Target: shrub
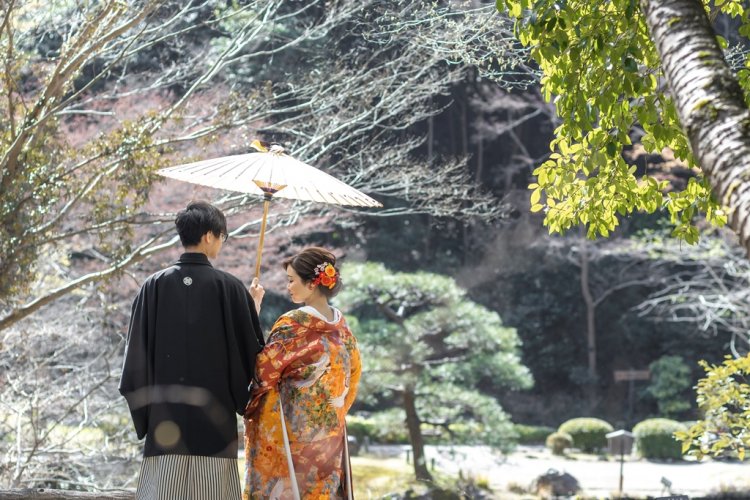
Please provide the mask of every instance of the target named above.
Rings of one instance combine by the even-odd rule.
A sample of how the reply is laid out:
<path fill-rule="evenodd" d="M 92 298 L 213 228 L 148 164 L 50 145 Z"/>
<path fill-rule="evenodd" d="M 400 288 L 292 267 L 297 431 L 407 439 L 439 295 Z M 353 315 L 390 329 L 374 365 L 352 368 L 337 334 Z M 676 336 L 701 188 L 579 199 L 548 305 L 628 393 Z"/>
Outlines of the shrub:
<path fill-rule="evenodd" d="M 348 415 L 346 418 L 347 431 L 350 436 L 356 436 L 358 444 L 364 442 L 364 438 L 366 437 L 371 441 L 376 441 L 377 431 L 375 424 L 366 418 L 360 416 Z"/>
<path fill-rule="evenodd" d="M 449 425 L 450 433 L 444 432 L 440 435 L 441 444 L 475 444 L 479 438 L 480 439 L 484 432 L 482 425 L 476 422 L 458 422 Z M 424 423 L 422 427 L 424 430 Z"/>
<path fill-rule="evenodd" d="M 665 417 L 676 417 L 690 409 L 690 398 L 686 396 L 692 384 L 691 371 L 689 366 L 680 356 L 663 356 L 649 365 L 653 377 L 645 392 L 654 398 L 658 406 L 659 414 Z"/>
<path fill-rule="evenodd" d="M 518 444 L 541 444 L 545 443 L 545 439 L 556 430 L 549 427 L 518 424 L 514 424 L 514 429 L 518 437 Z"/>
<path fill-rule="evenodd" d="M 673 420 L 661 418 L 654 418 L 652 419 L 647 419 L 637 424 L 633 429 L 633 433 L 635 436 L 635 443 L 639 453 L 644 458 L 669 459 L 682 459 L 682 454 L 681 443 L 674 438 L 674 433 L 678 431 L 686 431 L 685 425 L 679 422 Z"/>
<path fill-rule="evenodd" d="M 567 433 L 572 437 L 574 446 L 585 452 L 594 452 L 607 446 L 606 434 L 614 430 L 612 425 L 603 420 L 595 418 L 575 418 L 562 423 L 557 431 Z"/>
<path fill-rule="evenodd" d="M 545 442 L 546 446 L 551 450 L 554 455 L 564 455 L 566 449 L 572 447 L 573 443 L 573 439 L 570 434 L 558 431 L 548 435 Z"/>
<path fill-rule="evenodd" d="M 409 444 L 409 436 L 408 429 L 405 423 L 405 415 L 402 409 L 392 409 L 372 414 L 368 421 L 375 429 L 374 441 L 387 444 Z"/>

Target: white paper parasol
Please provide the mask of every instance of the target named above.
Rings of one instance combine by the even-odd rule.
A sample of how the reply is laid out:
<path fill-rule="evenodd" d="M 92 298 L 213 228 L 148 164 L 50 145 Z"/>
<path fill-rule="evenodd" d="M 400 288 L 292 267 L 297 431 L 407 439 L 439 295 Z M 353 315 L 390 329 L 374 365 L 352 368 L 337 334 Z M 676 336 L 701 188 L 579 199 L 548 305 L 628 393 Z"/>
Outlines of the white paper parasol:
<path fill-rule="evenodd" d="M 277 145 L 270 145 L 256 140 L 251 144 L 258 152 L 222 157 L 162 169 L 156 172 L 165 177 L 221 189 L 264 196 L 264 211 L 261 225 L 259 245 L 256 262 L 255 276 L 259 277 L 262 250 L 269 204 L 273 197 L 311 201 L 347 206 L 374 207 L 382 207 L 381 203 L 319 169 L 295 159 L 284 152 L 283 148 Z"/>

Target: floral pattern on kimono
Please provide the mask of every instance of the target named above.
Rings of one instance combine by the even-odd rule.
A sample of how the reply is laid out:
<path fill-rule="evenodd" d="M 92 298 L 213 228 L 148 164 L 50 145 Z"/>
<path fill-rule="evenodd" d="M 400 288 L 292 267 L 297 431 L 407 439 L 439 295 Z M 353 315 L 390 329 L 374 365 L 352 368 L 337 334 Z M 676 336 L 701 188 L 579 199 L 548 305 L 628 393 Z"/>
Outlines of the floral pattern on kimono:
<path fill-rule="evenodd" d="M 356 340 L 342 316 L 333 324 L 300 310 L 295 310 L 282 315 L 276 322 L 266 345 L 257 358 L 253 393 L 245 413 L 245 442 L 246 472 L 243 499 L 293 499 L 282 435 L 278 399 L 282 400 L 296 477 L 301 497 L 306 500 L 342 498 L 344 429 L 345 417 L 355 398 L 361 371 L 360 356 Z"/>

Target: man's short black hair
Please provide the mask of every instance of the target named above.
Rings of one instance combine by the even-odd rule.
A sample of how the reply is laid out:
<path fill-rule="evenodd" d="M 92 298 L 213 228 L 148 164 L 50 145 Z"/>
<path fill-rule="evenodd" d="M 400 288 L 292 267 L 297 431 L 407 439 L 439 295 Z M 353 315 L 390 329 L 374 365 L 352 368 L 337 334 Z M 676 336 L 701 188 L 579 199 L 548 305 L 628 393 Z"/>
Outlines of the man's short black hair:
<path fill-rule="evenodd" d="M 178 213 L 175 222 L 180 239 L 184 247 L 199 245 L 202 236 L 208 232 L 212 233 L 217 237 L 227 233 L 226 219 L 223 213 L 219 209 L 207 202 L 203 201 L 196 201 L 189 204 L 186 208 Z"/>

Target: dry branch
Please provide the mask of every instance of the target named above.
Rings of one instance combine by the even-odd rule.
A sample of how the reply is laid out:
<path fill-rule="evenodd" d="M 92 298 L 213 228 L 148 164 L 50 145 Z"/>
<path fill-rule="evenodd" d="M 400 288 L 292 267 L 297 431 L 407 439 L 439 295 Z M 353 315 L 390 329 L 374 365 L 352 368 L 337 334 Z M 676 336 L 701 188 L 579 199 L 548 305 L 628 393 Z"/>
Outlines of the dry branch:
<path fill-rule="evenodd" d="M 76 500 L 80 499 L 95 500 L 131 500 L 135 498 L 135 492 L 124 490 L 113 490 L 97 492 L 87 492 L 60 490 L 56 490 L 40 488 L 33 489 L 22 489 L 0 490 L 0 500 Z"/>

